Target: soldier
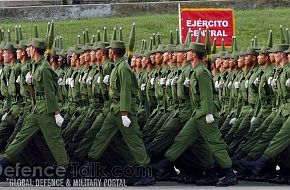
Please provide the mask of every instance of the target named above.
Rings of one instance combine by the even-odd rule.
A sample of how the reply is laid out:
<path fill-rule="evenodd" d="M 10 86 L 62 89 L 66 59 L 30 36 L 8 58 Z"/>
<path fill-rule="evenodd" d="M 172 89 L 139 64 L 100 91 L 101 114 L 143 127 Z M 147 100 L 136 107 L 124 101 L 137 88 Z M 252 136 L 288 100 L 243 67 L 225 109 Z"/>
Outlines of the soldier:
<path fill-rule="evenodd" d="M 36 99 L 36 103 L 33 109 L 33 112 L 28 116 L 25 124 L 18 133 L 12 143 L 9 145 L 1 159 L 0 164 L 4 168 L 11 163 L 15 162 L 20 154 L 27 143 L 36 132 L 40 130 L 45 138 L 49 148 L 53 155 L 56 161 L 59 166 L 67 167 L 68 163 L 68 158 L 64 147 L 64 143 L 61 137 L 60 132 L 60 127 L 64 119 L 60 115 L 58 106 L 56 98 L 57 96 L 57 76 L 51 68 L 49 64 L 44 58 L 44 53 L 46 48 L 44 40 L 37 38 L 33 38 L 28 46 L 31 46 L 31 56 L 34 60 L 34 67 L 31 75 L 29 72 L 26 76 L 26 83 L 33 84 L 35 92 Z"/>
<path fill-rule="evenodd" d="M 193 99 L 192 100 L 196 106 L 190 118 L 175 139 L 174 144 L 169 148 L 165 154 L 165 159 L 152 166 L 157 170 L 162 173 L 167 166 L 176 159 L 191 145 L 197 140 L 200 133 L 212 152 L 217 162 L 225 171 L 225 177 L 215 185 L 222 186 L 234 185 L 237 184 L 237 180 L 231 168 L 232 164 L 226 150 L 226 145 L 221 138 L 217 126 L 217 122 L 213 117 L 218 115 L 218 111 L 213 103 L 213 90 L 212 92 L 213 83 L 210 72 L 207 69 L 203 62 L 205 54 L 205 44 L 195 43 L 192 48 L 193 54 L 192 66 L 195 68 L 195 72 L 192 73 L 190 79 L 185 80 L 184 84 L 190 87 Z"/>

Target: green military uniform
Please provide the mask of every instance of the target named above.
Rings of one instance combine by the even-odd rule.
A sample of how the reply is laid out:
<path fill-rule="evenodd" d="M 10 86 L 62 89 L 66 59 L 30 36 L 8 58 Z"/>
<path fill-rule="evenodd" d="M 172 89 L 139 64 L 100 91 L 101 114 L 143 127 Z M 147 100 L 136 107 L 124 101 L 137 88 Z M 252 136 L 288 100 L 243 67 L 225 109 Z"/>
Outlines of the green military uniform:
<path fill-rule="evenodd" d="M 66 152 L 64 148 L 64 143 L 61 137 L 60 132 L 60 128 L 56 124 L 55 118 L 53 113 L 58 111 L 57 98 L 57 76 L 51 68 L 48 62 L 43 57 L 35 63 L 34 68 L 32 72 L 33 76 L 33 83 L 35 91 L 36 99 L 36 104 L 34 108 L 32 113 L 28 116 L 25 124 L 18 133 L 15 138 L 5 151 L 4 155 L 7 159 L 11 161 L 15 161 L 21 152 L 25 147 L 27 143 L 36 132 L 40 129 L 42 132 L 45 138 L 49 148 L 58 165 L 64 166 L 68 166 L 68 158 Z M 45 49 L 45 44 L 44 40 L 35 38 L 30 42 L 33 47 Z"/>
<path fill-rule="evenodd" d="M 118 131 L 120 131 L 126 144 L 127 145 L 137 164 L 142 166 L 149 165 L 150 159 L 146 152 L 145 148 L 140 135 L 139 127 L 137 123 L 136 114 L 138 107 L 137 103 L 138 87 L 137 81 L 135 76 L 128 65 L 122 57 L 115 63 L 115 67 L 112 71 L 110 78 L 109 97 L 111 101 L 110 111 L 104 121 L 103 125 L 101 129 L 95 138 L 93 146 L 89 152 L 88 157 L 93 160 L 97 160 L 102 154 L 116 135 Z M 121 112 L 128 112 L 131 123 L 129 127 L 125 127 L 122 123 L 121 116 Z M 113 41 L 109 44 L 111 48 L 116 48 L 125 47 L 123 43 L 117 41 Z"/>

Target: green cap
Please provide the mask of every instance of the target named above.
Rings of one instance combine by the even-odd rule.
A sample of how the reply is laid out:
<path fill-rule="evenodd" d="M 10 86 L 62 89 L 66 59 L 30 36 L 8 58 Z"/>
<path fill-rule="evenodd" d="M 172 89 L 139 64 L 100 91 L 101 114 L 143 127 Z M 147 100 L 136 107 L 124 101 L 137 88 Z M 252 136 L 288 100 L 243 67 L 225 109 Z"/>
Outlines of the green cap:
<path fill-rule="evenodd" d="M 143 53 L 143 57 L 147 58 L 148 60 L 150 58 L 151 52 L 150 50 L 145 50 L 144 55 Z"/>
<path fill-rule="evenodd" d="M 16 49 L 26 49 L 27 47 L 27 42 L 29 41 L 25 40 L 21 40 L 19 43 L 14 46 Z"/>
<path fill-rule="evenodd" d="M 239 56 L 239 53 L 236 51 L 232 52 L 230 55 L 230 59 L 232 59 L 237 60 Z"/>
<path fill-rule="evenodd" d="M 84 51 L 90 51 L 92 46 L 94 45 L 90 43 L 86 43 L 82 48 L 82 51 L 86 52 Z"/>
<path fill-rule="evenodd" d="M 93 47 L 93 50 L 103 49 L 107 49 L 109 45 L 109 43 L 108 42 L 104 42 L 100 41 L 100 42 L 95 43 Z"/>
<path fill-rule="evenodd" d="M 245 55 L 252 55 L 257 56 L 258 54 L 257 50 L 259 50 L 255 47 L 248 47 L 245 53 Z"/>
<path fill-rule="evenodd" d="M 157 49 L 154 51 L 157 53 L 164 53 L 165 52 L 164 45 L 160 44 L 159 44 Z"/>
<path fill-rule="evenodd" d="M 289 48 L 285 51 L 283 52 L 286 53 L 290 53 L 290 45 Z"/>
<path fill-rule="evenodd" d="M 220 51 L 217 55 L 216 53 L 216 58 L 222 58 L 224 56 L 226 52 L 224 51 Z"/>
<path fill-rule="evenodd" d="M 261 46 L 261 49 L 257 51 L 258 53 L 265 54 L 269 54 L 269 49 L 271 48 L 267 47 L 263 46 L 262 48 Z"/>
<path fill-rule="evenodd" d="M 176 52 L 187 52 L 189 49 L 188 45 L 186 44 L 179 44 L 176 48 Z"/>
<path fill-rule="evenodd" d="M 174 52 L 175 50 L 175 48 L 176 46 L 172 44 L 168 44 L 165 48 L 164 51 L 167 52 Z"/>
<path fill-rule="evenodd" d="M 225 59 L 231 58 L 231 54 L 228 52 L 227 52 L 220 58 Z"/>
<path fill-rule="evenodd" d="M 28 45 L 28 46 L 32 46 L 36 48 L 43 49 L 45 50 L 46 48 L 46 43 L 44 39 L 38 38 L 32 38 L 29 44 Z"/>
<path fill-rule="evenodd" d="M 189 47 L 189 50 L 196 52 L 203 53 L 207 52 L 206 51 L 206 45 L 202 43 L 192 42 Z"/>
<path fill-rule="evenodd" d="M 64 57 L 66 57 L 67 52 L 65 51 L 67 50 L 63 49 L 59 51 L 56 51 L 56 55 Z"/>
<path fill-rule="evenodd" d="M 0 49 L 4 49 L 7 42 L 6 41 L 2 41 L 0 45 Z"/>
<path fill-rule="evenodd" d="M 270 53 L 284 52 L 285 51 L 289 48 L 289 44 L 275 44 L 272 49 L 269 50 Z"/>
<path fill-rule="evenodd" d="M 57 53 L 55 53 L 59 50 L 57 48 L 53 47 L 51 51 L 50 56 L 53 57 L 57 58 Z"/>
<path fill-rule="evenodd" d="M 121 49 L 126 49 L 124 41 L 110 41 L 109 47 L 107 48 Z"/>
<path fill-rule="evenodd" d="M 4 50 L 7 50 L 11 52 L 16 52 L 16 50 L 14 46 L 15 46 L 15 44 L 11 42 L 7 42 L 5 46 Z"/>
<path fill-rule="evenodd" d="M 239 56 L 245 56 L 246 54 L 246 50 L 244 49 L 242 49 L 239 54 Z"/>

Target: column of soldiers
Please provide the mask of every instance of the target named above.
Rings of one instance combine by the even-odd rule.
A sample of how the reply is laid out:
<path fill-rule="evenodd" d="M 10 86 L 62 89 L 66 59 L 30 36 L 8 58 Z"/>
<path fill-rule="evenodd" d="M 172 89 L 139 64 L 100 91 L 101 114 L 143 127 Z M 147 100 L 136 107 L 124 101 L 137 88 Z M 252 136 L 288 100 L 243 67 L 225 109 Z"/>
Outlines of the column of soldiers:
<path fill-rule="evenodd" d="M 44 40 L 35 37 L 27 41 L 23 40 L 16 44 L 2 40 L 0 47 L 1 104 L 0 145 L 1 156 L 0 163 L 3 168 L 19 162 L 24 166 L 63 166 L 66 172 L 65 177 L 92 177 L 82 174 L 78 165 L 93 171 L 93 163 L 97 162 L 106 167 L 105 175 L 93 177 L 107 177 L 115 166 L 128 167 L 151 168 L 153 173 L 142 176 L 117 176 L 126 178 L 128 185 L 142 186 L 155 184 L 157 180 L 171 180 L 187 184 L 226 186 L 238 184 L 238 179 L 269 181 L 279 183 L 290 183 L 289 172 L 290 165 L 288 149 L 289 145 L 290 85 L 290 49 L 289 44 L 276 44 L 272 47 L 257 47 L 257 43 L 240 51 L 237 50 L 235 37 L 232 52 L 228 52 L 223 46 L 220 52 L 212 52 L 211 64 L 207 58 L 207 46 L 199 41 L 180 44 L 177 39 L 174 45 L 172 37 L 169 44 L 162 44 L 160 38 L 156 44 L 155 36 L 151 37 L 149 48 L 144 41 L 141 48 L 128 59 L 124 42 L 113 34 L 110 42 L 105 31 L 103 40 L 98 39 L 95 43 L 77 44 L 67 49 L 52 49 L 49 61 L 45 60 L 44 53 L 46 46 Z M 281 171 L 275 171 L 278 164 Z M 210 63 L 211 70 L 207 70 Z"/>

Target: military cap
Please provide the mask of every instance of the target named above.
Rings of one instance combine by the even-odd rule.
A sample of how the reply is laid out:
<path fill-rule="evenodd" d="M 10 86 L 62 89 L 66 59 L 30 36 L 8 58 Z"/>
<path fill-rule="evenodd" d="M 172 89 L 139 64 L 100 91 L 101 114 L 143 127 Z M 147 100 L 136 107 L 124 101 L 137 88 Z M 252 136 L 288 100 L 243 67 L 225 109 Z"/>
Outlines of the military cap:
<path fill-rule="evenodd" d="M 88 43 L 86 43 L 82 48 L 82 49 L 85 53 L 85 51 L 90 51 L 92 47 L 92 44 Z"/>
<path fill-rule="evenodd" d="M 38 38 L 32 38 L 31 41 L 26 45 L 28 46 L 32 46 L 36 48 L 42 49 L 46 49 L 46 44 L 44 39 Z"/>
<path fill-rule="evenodd" d="M 225 54 L 227 52 L 224 51 L 220 51 L 220 52 L 216 54 L 216 58 L 222 58 Z"/>
<path fill-rule="evenodd" d="M 57 53 L 58 49 L 57 48 L 53 48 L 51 51 L 50 56 L 51 54 L 51 56 L 56 58 L 57 57 Z"/>
<path fill-rule="evenodd" d="M 92 50 L 105 49 L 109 46 L 109 43 L 107 42 L 98 41 L 100 42 L 96 42 L 94 45 Z"/>
<path fill-rule="evenodd" d="M 116 41 L 112 40 L 111 42 L 110 40 L 110 43 L 108 47 L 108 48 L 119 49 L 126 49 L 124 41 Z"/>
<path fill-rule="evenodd" d="M 211 54 L 211 60 L 214 61 L 216 60 L 217 56 L 217 54 Z"/>
<path fill-rule="evenodd" d="M 56 51 L 56 55 L 64 57 L 66 57 L 67 52 L 66 51 L 65 49 L 61 49 L 63 50 Z"/>
<path fill-rule="evenodd" d="M 133 56 L 137 58 L 138 57 L 140 57 L 139 52 L 140 54 L 140 50 L 136 50 L 133 54 Z"/>
<path fill-rule="evenodd" d="M 288 49 L 283 52 L 285 53 L 290 53 L 290 45 Z"/>
<path fill-rule="evenodd" d="M 0 45 L 0 49 L 4 49 L 7 42 L 6 41 L 2 41 Z"/>
<path fill-rule="evenodd" d="M 239 56 L 245 56 L 246 55 L 246 51 L 247 50 L 243 49 L 239 52 Z"/>
<path fill-rule="evenodd" d="M 239 52 L 235 51 L 230 54 L 230 59 L 232 59 L 237 60 L 239 56 Z"/>
<path fill-rule="evenodd" d="M 258 48 L 256 47 L 248 47 L 246 51 L 245 50 L 245 55 L 252 55 L 256 56 L 258 54 L 257 50 L 258 52 Z"/>
<path fill-rule="evenodd" d="M 160 43 L 155 51 L 157 53 L 164 53 L 165 51 L 164 45 L 161 44 Z"/>
<path fill-rule="evenodd" d="M 269 54 L 269 49 L 271 48 L 267 47 L 261 47 L 261 48 L 258 52 L 258 53 L 263 54 Z"/>
<path fill-rule="evenodd" d="M 176 46 L 172 44 L 168 44 L 165 48 L 165 50 L 164 48 L 165 52 L 174 52 L 175 50 L 175 48 Z"/>
<path fill-rule="evenodd" d="M 187 52 L 189 49 L 188 45 L 186 44 L 179 44 L 176 48 L 176 52 Z"/>
<path fill-rule="evenodd" d="M 221 57 L 222 59 L 226 59 L 231 58 L 231 54 L 227 52 L 222 56 Z"/>
<path fill-rule="evenodd" d="M 289 44 L 275 44 L 272 49 L 269 50 L 270 53 L 284 52 L 285 51 L 289 48 Z"/>
<path fill-rule="evenodd" d="M 201 43 L 193 42 L 191 42 L 189 48 L 189 50 L 200 53 L 205 53 L 206 52 L 206 48 L 205 44 Z"/>
<path fill-rule="evenodd" d="M 150 50 L 145 50 L 144 54 L 142 54 L 143 56 L 144 57 L 148 59 L 150 58 L 151 52 Z"/>
<path fill-rule="evenodd" d="M 26 49 L 27 47 L 27 42 L 29 41 L 25 40 L 21 40 L 19 43 L 14 46 L 16 49 Z"/>
<path fill-rule="evenodd" d="M 73 51 L 72 52 L 73 47 L 69 47 L 67 51 L 67 56 L 71 56 Z"/>
<path fill-rule="evenodd" d="M 8 42 L 4 45 L 6 46 L 2 49 L 7 50 L 11 52 L 16 52 L 16 48 L 14 46 L 16 45 L 10 42 Z"/>

